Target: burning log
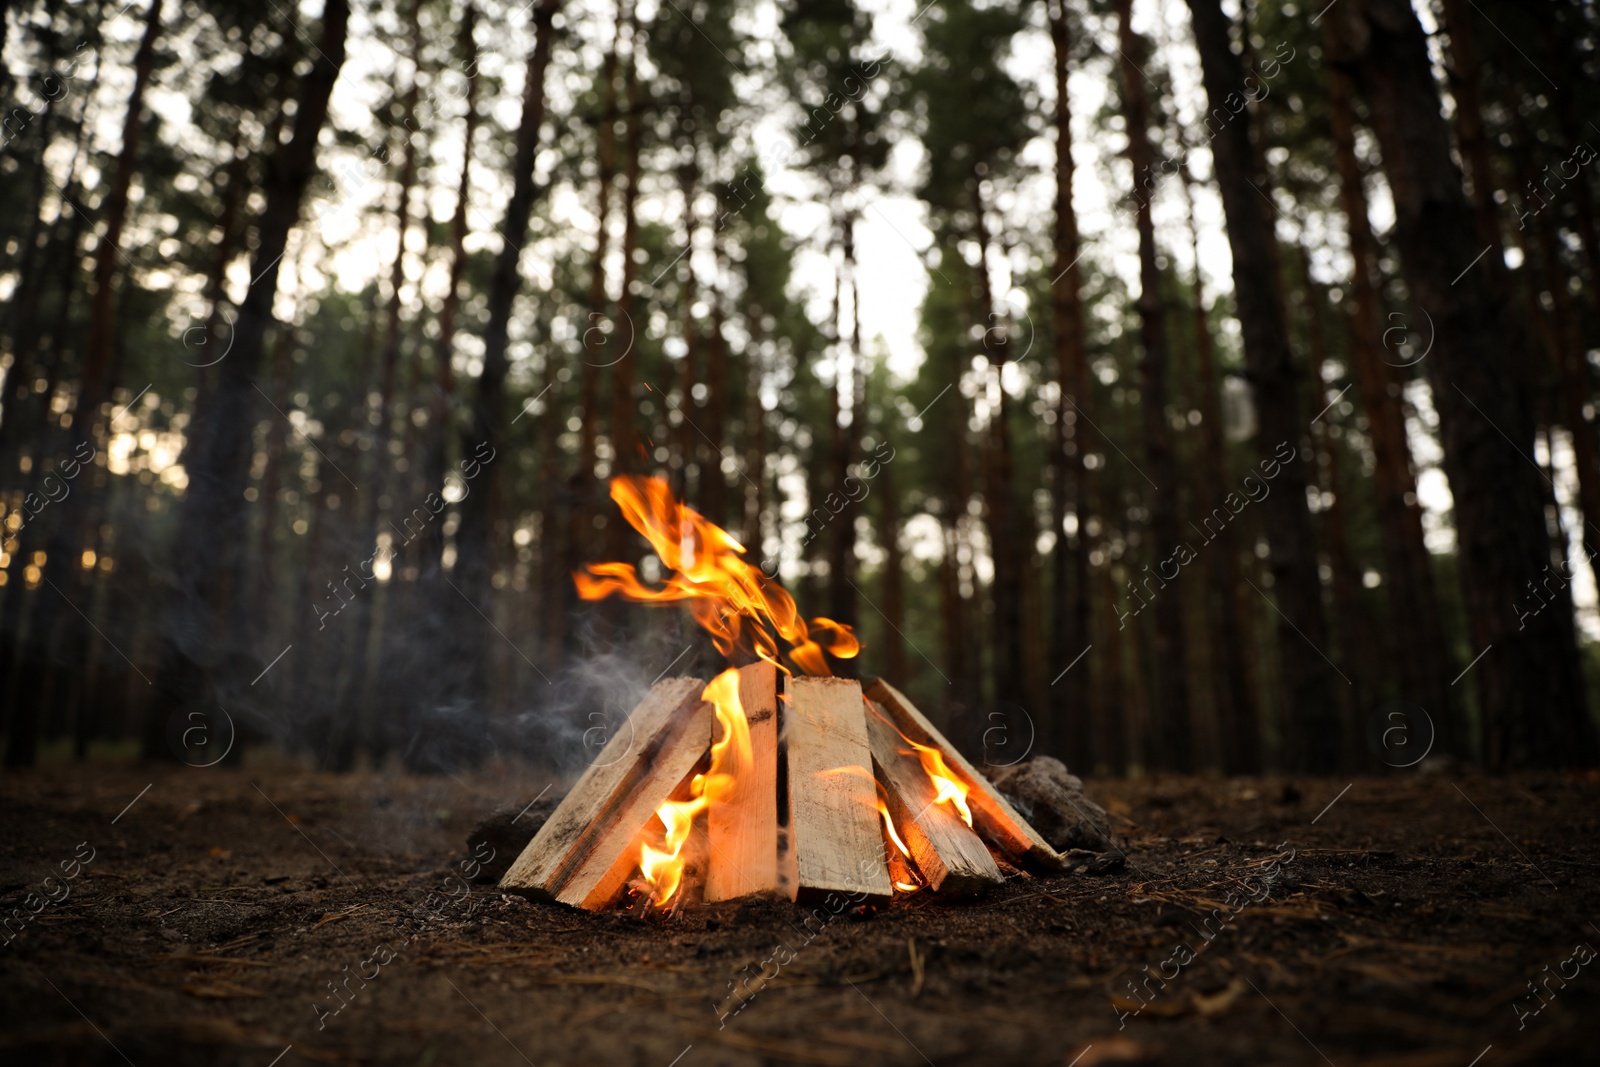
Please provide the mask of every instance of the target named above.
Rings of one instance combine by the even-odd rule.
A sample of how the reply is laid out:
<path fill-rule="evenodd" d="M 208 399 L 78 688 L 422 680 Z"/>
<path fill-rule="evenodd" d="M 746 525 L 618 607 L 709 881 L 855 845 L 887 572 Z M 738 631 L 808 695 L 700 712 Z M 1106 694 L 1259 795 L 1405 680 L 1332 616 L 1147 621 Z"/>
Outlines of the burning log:
<path fill-rule="evenodd" d="M 551 899 L 592 909 L 604 907 L 615 898 L 639 861 L 638 840 L 649 822 L 705 755 L 711 739 L 712 706 L 700 700 L 704 682 L 691 678 L 670 678 L 657 683 L 630 715 L 627 729 L 615 734 L 502 879 L 502 888 L 538 899 Z"/>
<path fill-rule="evenodd" d="M 851 679 L 790 677 L 786 681 L 784 746 L 786 753 L 788 825 L 793 876 L 788 883 L 790 899 L 806 899 L 834 892 L 865 895 L 866 899 L 887 900 L 892 892 L 883 835 L 878 825 L 876 788 L 860 684 Z"/>
<path fill-rule="evenodd" d="M 955 805 L 948 803 L 916 755 L 892 725 L 881 705 L 874 705 L 866 723 L 878 780 L 883 784 L 889 813 L 929 889 L 952 894 L 977 893 L 1004 881 L 994 858 Z"/>
<path fill-rule="evenodd" d="M 722 803 L 712 805 L 706 813 L 710 859 L 704 899 L 711 902 L 779 890 L 778 849 L 778 718 L 775 665 L 762 661 L 739 668 L 739 697 L 749 729 L 751 759 Z"/>
<path fill-rule="evenodd" d="M 980 772 L 953 747 L 922 713 L 900 692 L 884 680 L 878 678 L 867 687 L 867 694 L 888 712 L 895 726 L 906 739 L 938 751 L 950 768 L 969 788 L 968 799 L 976 830 L 1008 858 L 1022 865 L 1038 868 L 1059 869 L 1064 865 L 1063 859 Z"/>

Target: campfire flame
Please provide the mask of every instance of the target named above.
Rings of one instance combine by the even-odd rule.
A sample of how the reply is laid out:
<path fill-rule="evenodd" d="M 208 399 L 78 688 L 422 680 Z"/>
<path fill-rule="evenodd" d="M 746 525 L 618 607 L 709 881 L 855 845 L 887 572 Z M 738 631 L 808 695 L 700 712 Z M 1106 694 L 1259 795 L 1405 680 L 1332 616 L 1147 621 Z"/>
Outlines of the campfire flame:
<path fill-rule="evenodd" d="M 911 741 L 900 734 L 916 753 L 925 772 L 933 783 L 936 791 L 935 803 L 949 803 L 970 829 L 973 825 L 973 820 L 967 797 L 970 787 L 952 772 L 945 763 L 942 755 L 937 749 Z"/>
<path fill-rule="evenodd" d="M 713 803 L 726 799 L 734 790 L 753 760 L 748 723 L 739 695 L 739 672 L 730 668 L 718 675 L 702 692 L 702 699 L 711 703 L 721 730 L 721 738 L 712 744 L 709 770 L 691 781 L 689 800 L 665 802 L 656 812 L 666 830 L 662 847 L 658 849 L 647 843 L 640 844 L 640 874 L 651 887 L 651 903 L 657 907 L 666 907 L 681 887 L 685 863 L 683 849 L 690 835 L 695 816 Z"/>
<path fill-rule="evenodd" d="M 911 854 L 907 846 L 901 838 L 895 827 L 886 803 L 881 796 L 877 803 L 877 808 L 882 817 L 887 835 L 890 840 L 904 857 L 910 858 Z"/>
<path fill-rule="evenodd" d="M 642 583 L 633 564 L 618 561 L 590 564 L 574 576 L 579 596 L 592 601 L 614 594 L 636 602 L 655 603 L 686 601 L 695 620 L 710 633 L 719 652 L 731 659 L 741 646 L 781 668 L 778 637 L 790 645 L 789 658 L 805 675 L 831 675 L 823 652 L 842 658 L 853 658 L 861 647 L 850 627 L 823 617 L 802 619 L 790 594 L 742 558 L 747 550 L 728 532 L 674 499 L 666 480 L 654 477 L 621 476 L 611 479 L 610 494 L 628 523 L 645 537 L 672 574 L 657 588 Z"/>

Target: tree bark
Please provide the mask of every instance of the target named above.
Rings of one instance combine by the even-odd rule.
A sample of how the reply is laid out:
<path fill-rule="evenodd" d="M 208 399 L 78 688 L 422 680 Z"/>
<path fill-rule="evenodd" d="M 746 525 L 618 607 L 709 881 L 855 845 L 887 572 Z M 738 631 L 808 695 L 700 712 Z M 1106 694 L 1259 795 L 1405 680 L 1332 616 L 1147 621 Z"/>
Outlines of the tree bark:
<path fill-rule="evenodd" d="M 976 175 L 969 181 L 973 199 L 974 231 L 979 259 L 977 264 L 979 321 L 985 325 L 985 353 L 991 361 L 997 403 L 989 413 L 988 435 L 985 442 L 983 500 L 989 536 L 993 575 L 990 591 L 993 603 L 993 655 L 991 661 L 995 699 L 1022 706 L 1026 700 L 1026 676 L 1023 627 L 1022 568 L 1032 556 L 1032 544 L 1021 536 L 1016 504 L 1012 496 L 1014 457 L 1009 415 L 1010 404 L 1003 382 L 1003 366 L 1012 356 L 1006 325 L 995 303 L 988 263 L 990 242 L 981 179 Z M 991 340 L 998 333 L 998 342 Z"/>
<path fill-rule="evenodd" d="M 1371 110 L 1395 204 L 1397 240 L 1414 300 L 1428 312 L 1436 335 L 1427 370 L 1440 418 L 1444 463 L 1454 497 L 1462 582 L 1473 646 L 1483 654 L 1473 673 L 1481 701 L 1485 759 L 1493 768 L 1594 765 L 1597 750 L 1570 628 L 1547 610 L 1518 628 L 1514 606 L 1526 581 L 1541 572 L 1549 560 L 1539 476 L 1532 460 L 1533 414 L 1523 368 L 1531 362 L 1526 339 L 1507 306 L 1510 288 L 1503 263 L 1483 253 L 1451 148 L 1421 26 L 1406 0 L 1356 0 L 1331 13 L 1342 19 L 1356 74 Z"/>
<path fill-rule="evenodd" d="M 37 599 L 26 645 L 19 652 L 17 701 L 8 735 L 5 761 L 8 766 L 32 765 L 36 758 L 40 718 L 45 713 L 52 654 L 62 654 L 69 662 L 82 663 L 89 638 L 76 606 L 67 600 L 76 589 L 81 546 L 100 493 L 92 466 L 68 490 L 51 522 L 42 579 L 51 590 Z M 95 251 L 89 333 L 78 375 L 77 401 L 68 420 L 67 453 L 81 461 L 94 438 L 101 406 L 112 378 L 117 324 L 115 281 L 127 217 L 143 127 L 143 100 L 153 71 L 155 43 L 161 32 L 162 0 L 153 0 L 134 62 L 134 79 L 124 117 L 121 146 L 101 212 L 105 225 Z M 47 477 L 42 457 L 33 465 L 40 479 Z"/>
<path fill-rule="evenodd" d="M 597 127 L 597 222 L 596 244 L 591 268 L 588 301 L 588 320 L 584 325 L 582 367 L 580 371 L 580 444 L 577 468 L 585 518 L 598 513 L 593 484 L 599 416 L 599 372 L 605 361 L 604 333 L 597 328 L 608 318 L 609 298 L 607 293 L 605 260 L 609 249 L 609 226 L 611 197 L 616 169 L 616 126 L 618 115 L 618 99 L 616 79 L 618 53 L 625 16 L 620 3 L 617 10 L 612 43 L 604 57 L 601 68 L 601 115 Z"/>
<path fill-rule="evenodd" d="M 1153 671 L 1151 677 L 1151 766 L 1159 771 L 1188 772 L 1194 769 L 1194 748 L 1183 625 L 1183 584 L 1179 582 L 1176 555 L 1181 542 L 1176 515 L 1180 481 L 1174 457 L 1167 408 L 1170 355 L 1165 306 L 1149 195 L 1136 195 L 1136 223 L 1139 236 L 1140 290 L 1136 303 L 1141 329 L 1141 404 L 1146 458 L 1156 485 L 1149 499 L 1152 566 L 1147 564 L 1144 581 L 1153 576 L 1156 600 Z M 1152 173 L 1156 155 L 1149 138 L 1150 116 L 1143 75 L 1135 57 L 1145 57 L 1144 41 L 1130 28 L 1131 0 L 1117 0 L 1122 101 L 1128 136 L 1126 152 L 1133 171 L 1136 188 Z"/>
<path fill-rule="evenodd" d="M 1056 383 L 1059 395 L 1051 442 L 1052 526 L 1057 543 L 1052 558 L 1049 662 L 1052 670 L 1064 669 L 1090 644 L 1089 477 L 1085 460 L 1092 446 L 1091 427 L 1083 410 L 1089 403 L 1088 359 L 1085 338 L 1078 226 L 1072 195 L 1074 170 L 1068 78 L 1072 45 L 1066 0 L 1051 0 L 1048 9 L 1053 47 L 1056 102 L 1055 188 L 1051 306 Z M 1091 711 L 1089 669 L 1069 671 L 1050 687 L 1050 713 L 1045 725 L 1045 751 L 1061 753 L 1072 767 L 1090 767 Z M 1077 546 L 1069 546 L 1065 529 L 1069 511 L 1076 527 Z"/>
<path fill-rule="evenodd" d="M 1342 683 L 1325 658 L 1327 639 L 1311 519 L 1307 506 L 1305 469 L 1299 458 L 1306 428 L 1275 264 L 1277 254 L 1271 206 L 1252 179 L 1251 116 L 1242 104 L 1243 66 L 1230 44 L 1230 25 L 1217 0 L 1189 0 L 1212 121 L 1221 123 L 1211 142 L 1224 207 L 1246 363 L 1254 391 L 1263 440 L 1282 466 L 1272 493 L 1261 504 L 1262 520 L 1270 547 L 1279 651 L 1282 663 L 1289 756 L 1293 766 L 1306 771 L 1329 771 L 1338 763 L 1340 724 L 1332 687 Z"/>
<path fill-rule="evenodd" d="M 473 402 L 462 429 L 463 454 L 481 462 L 475 482 L 461 504 L 455 584 L 486 624 L 476 641 L 468 643 L 472 668 L 466 671 L 469 731 L 486 731 L 489 675 L 492 663 L 490 652 L 501 640 L 492 623 L 495 612 L 492 582 L 505 462 L 502 456 L 511 446 L 505 415 L 509 330 L 515 299 L 522 286 L 519 263 L 538 189 L 533 172 L 546 110 L 545 76 L 551 59 L 554 17 L 562 0 L 541 0 L 534 12 L 535 40 L 526 64 L 521 116 L 516 136 L 512 169 L 513 188 L 499 229 L 504 242 L 495 260 L 488 291 L 483 363 Z M 565 612 L 563 597 L 545 614 L 550 625 L 560 629 Z M 469 749 L 461 753 L 469 763 L 481 758 L 482 751 Z M 425 743 L 409 749 L 427 760 L 429 745 Z"/>
<path fill-rule="evenodd" d="M 632 472 L 640 466 L 636 425 L 637 405 L 634 396 L 634 351 L 638 330 L 632 316 L 636 307 L 637 265 L 635 258 L 639 242 L 637 207 L 641 174 L 642 98 L 637 60 L 641 42 L 636 8 L 629 9 L 630 46 L 624 73 L 626 108 L 624 163 L 622 261 L 623 270 L 616 322 L 607 358 L 612 371 L 612 412 L 610 422 L 614 475 Z M 629 530 L 624 523 L 613 524 L 620 537 L 610 539 L 614 548 L 624 543 Z M 609 552 L 607 559 L 621 559 L 621 552 Z"/>
<path fill-rule="evenodd" d="M 1241 598 L 1243 589 L 1238 562 L 1242 538 L 1231 523 L 1215 538 L 1219 543 L 1206 565 L 1212 612 L 1216 612 L 1215 655 L 1221 661 L 1215 665 L 1218 747 L 1222 771 L 1230 775 L 1261 773 L 1262 766 L 1260 708 L 1246 656 L 1249 613 Z M 1205 301 L 1190 176 L 1186 167 L 1180 171 L 1184 189 L 1192 255 L 1195 263 L 1193 312 L 1203 461 L 1197 467 L 1195 485 L 1202 500 L 1221 500 L 1228 467 L 1209 315 Z"/>
<path fill-rule="evenodd" d="M 859 290 L 856 273 L 854 212 L 847 210 L 839 223 L 843 265 L 836 281 L 835 328 L 835 379 L 832 392 L 833 414 L 829 475 L 826 500 L 838 499 L 841 503 L 832 516 L 829 543 L 828 616 L 847 626 L 856 624 L 856 590 L 853 584 L 856 539 L 855 520 L 859 510 L 849 494 L 849 471 L 858 456 L 863 399 L 856 390 L 856 367 L 861 359 L 859 331 Z M 836 674 L 848 677 L 856 676 L 856 661 L 828 658 Z M 849 327 L 842 326 L 842 293 L 848 280 L 851 294 Z M 848 427 L 842 422 L 845 396 L 850 398 L 851 423 Z M 853 182 L 845 191 L 846 198 L 853 194 Z"/>
<path fill-rule="evenodd" d="M 617 319 L 606 358 L 612 377 L 611 390 L 612 408 L 609 422 L 613 456 L 612 477 L 633 473 L 654 461 L 642 454 L 637 428 L 638 406 L 634 393 L 635 370 L 638 327 L 635 320 L 639 234 L 637 207 L 641 173 L 642 95 L 638 69 L 638 51 L 643 47 L 636 6 L 631 6 L 628 20 L 630 43 L 624 73 L 626 112 L 624 151 L 622 274 Z M 634 556 L 629 547 L 635 543 L 632 528 L 613 517 L 606 527 L 606 558 L 610 560 L 626 560 Z M 611 619 L 619 626 L 626 625 L 626 607 L 614 598 L 608 602 Z"/>
<path fill-rule="evenodd" d="M 1339 63 L 1326 63 L 1330 124 L 1352 262 L 1349 337 L 1353 372 L 1374 455 L 1374 487 L 1385 560 L 1390 616 L 1396 620 L 1392 660 L 1401 695 L 1436 714 L 1437 752 L 1465 754 L 1461 709 L 1449 683 L 1457 675 L 1440 608 L 1430 555 L 1426 547 L 1405 423 L 1402 373 L 1385 356 L 1386 324 L 1376 277 L 1376 249 L 1363 175 L 1356 153 L 1351 75 Z M 1327 53 L 1340 53 L 1339 19 L 1328 19 L 1323 22 Z"/>
<path fill-rule="evenodd" d="M 265 205 L 260 217 L 251 270 L 254 281 L 239 310 L 232 352 L 220 365 L 215 400 L 205 408 L 190 437 L 183 459 L 189 481 L 179 519 L 174 597 L 163 642 L 156 713 L 146 721 L 146 754 L 162 750 L 166 713 L 205 701 L 206 672 L 219 651 L 210 643 L 219 584 L 232 574 L 240 547 L 246 543 L 247 512 L 240 501 L 250 470 L 254 407 L 267 330 L 273 323 L 272 303 L 277 293 L 278 268 L 316 163 L 317 141 L 327 118 L 329 98 L 345 57 L 349 10 L 348 0 L 328 0 L 324 9 L 317 61 L 302 79 L 290 140 L 275 147 L 263 184 Z"/>
<path fill-rule="evenodd" d="M 1495 187 L 1488 140 L 1484 127 L 1480 86 L 1481 72 L 1470 0 L 1441 0 L 1448 46 L 1450 83 L 1455 105 L 1455 122 L 1460 152 L 1470 186 L 1474 220 L 1480 240 L 1491 245 L 1500 262 L 1504 263 L 1504 247 L 1494 197 Z"/>
<path fill-rule="evenodd" d="M 1578 488 L 1579 511 L 1582 516 L 1581 540 L 1590 573 L 1599 576 L 1592 559 L 1600 552 L 1600 462 L 1597 458 L 1594 428 L 1583 411 L 1592 394 L 1577 311 L 1573 304 L 1560 256 L 1560 241 L 1550 215 L 1541 212 L 1531 226 L 1538 245 L 1537 261 L 1544 278 L 1543 290 L 1550 295 L 1550 312 L 1545 312 L 1541 301 L 1535 299 L 1541 317 L 1547 318 L 1550 338 L 1549 354 L 1560 408 L 1555 414 L 1571 433 Z M 1515 157 L 1523 182 L 1534 182 L 1536 177 L 1529 149 L 1532 140 L 1520 113 L 1515 113 Z M 1539 286 L 1533 280 L 1530 272 L 1529 283 L 1537 293 Z"/>
<path fill-rule="evenodd" d="M 118 260 L 123 254 L 119 247 L 128 212 L 131 187 L 138 159 L 144 95 L 153 69 L 155 43 L 161 31 L 161 13 L 164 0 L 152 0 L 147 16 L 145 32 L 134 59 L 134 81 L 123 126 L 122 143 L 110 188 L 102 207 L 105 226 L 95 257 L 90 312 L 90 329 L 79 377 L 77 436 L 86 440 L 106 390 L 115 341 L 114 281 Z"/>
<path fill-rule="evenodd" d="M 1362 717 L 1383 677 L 1378 668 L 1378 631 L 1362 600 L 1362 576 L 1354 562 L 1349 543 L 1349 511 L 1340 470 L 1340 442 L 1336 434 L 1335 412 L 1329 409 L 1311 427 L 1315 452 L 1316 486 L 1325 501 L 1319 512 L 1322 540 L 1332 577 L 1332 615 L 1337 652 L 1352 682 L 1342 695 L 1345 721 L 1341 762 L 1347 770 L 1361 766 L 1360 744 L 1364 725 Z M 1308 248 L 1294 248 L 1315 378 L 1322 381 L 1321 369 L 1329 364 L 1321 313 L 1322 299 L 1310 272 Z"/>

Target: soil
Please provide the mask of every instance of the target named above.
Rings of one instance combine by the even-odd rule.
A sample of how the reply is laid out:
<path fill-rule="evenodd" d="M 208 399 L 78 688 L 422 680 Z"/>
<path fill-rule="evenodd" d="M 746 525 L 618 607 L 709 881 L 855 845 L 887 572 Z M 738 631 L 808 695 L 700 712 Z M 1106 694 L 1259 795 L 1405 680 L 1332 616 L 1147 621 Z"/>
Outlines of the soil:
<path fill-rule="evenodd" d="M 1086 791 L 1112 814 L 1119 852 L 1067 874 L 1015 877 L 975 902 L 914 894 L 867 915 L 766 901 L 691 906 L 671 917 L 587 913 L 524 901 L 464 880 L 476 871 L 466 835 L 492 809 L 532 800 L 549 783 L 505 765 L 466 778 L 320 774 L 265 756 L 238 769 L 59 763 L 0 777 L 0 913 L 12 916 L 0 955 L 0 1061 L 22 1064 L 346 1064 L 703 1067 L 762 1064 L 883 1065 L 1303 1064 L 1498 1067 L 1515 1063 L 1592 1063 L 1600 1016 L 1600 966 L 1585 966 L 1600 943 L 1600 778 L 1551 775 L 1497 778 L 1452 771 L 1345 780 L 1164 778 L 1089 782 Z"/>

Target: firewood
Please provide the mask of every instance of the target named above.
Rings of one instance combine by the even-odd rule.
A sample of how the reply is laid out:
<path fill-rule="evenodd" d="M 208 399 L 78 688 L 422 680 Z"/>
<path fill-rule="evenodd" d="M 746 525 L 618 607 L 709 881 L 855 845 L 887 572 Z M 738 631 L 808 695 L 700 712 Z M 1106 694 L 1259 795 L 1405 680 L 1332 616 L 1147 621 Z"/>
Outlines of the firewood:
<path fill-rule="evenodd" d="M 856 900 L 886 900 L 892 894 L 883 835 L 880 827 L 863 699 L 858 682 L 848 679 L 791 677 L 786 680 L 783 725 L 786 755 L 788 822 L 795 874 L 789 889 L 791 899 L 806 899 L 836 893 L 853 894 Z"/>
<path fill-rule="evenodd" d="M 974 817 L 974 826 L 982 837 L 1006 856 L 1034 868 L 1059 869 L 1064 865 L 1063 859 L 999 792 L 932 724 L 904 695 L 884 680 L 876 679 L 869 686 L 866 693 L 888 711 L 896 727 L 909 739 L 938 749 L 952 772 L 958 775 L 971 789 L 967 799 Z"/>
<path fill-rule="evenodd" d="M 660 748 L 617 813 L 610 817 L 614 822 L 556 896 L 559 901 L 595 911 L 614 903 L 631 876 L 638 871 L 643 840 L 660 845 L 665 829 L 655 813 L 667 800 L 682 801 L 690 799 L 692 779 L 706 770 L 714 714 L 710 703 L 701 703 L 683 711 L 682 725 L 670 725 Z M 686 859 L 696 848 L 703 854 L 703 840 L 696 845 L 694 830 L 681 853 Z M 673 900 L 675 906 L 686 896 L 682 888 Z"/>
<path fill-rule="evenodd" d="M 1074 849 L 1104 852 L 1113 849 L 1110 816 L 1084 793 L 1082 780 L 1070 773 L 1062 762 L 1049 756 L 1035 756 L 1015 765 L 995 769 L 993 783 L 1014 800 L 1017 808 L 1024 812 L 1032 825 L 1063 855 Z"/>
<path fill-rule="evenodd" d="M 618 892 L 637 858 L 637 839 L 657 808 L 668 798 L 709 749 L 713 709 L 699 699 L 705 683 L 693 678 L 670 678 L 657 683 L 630 715 L 626 726 L 615 734 L 501 880 L 501 888 L 537 899 L 553 899 L 588 907 L 604 906 L 598 897 Z"/>
<path fill-rule="evenodd" d="M 978 893 L 1004 880 L 987 847 L 951 806 L 935 802 L 937 791 L 916 755 L 894 729 L 881 705 L 874 705 L 874 713 L 867 716 L 867 730 L 879 781 L 883 784 L 890 815 L 929 888 L 948 894 Z"/>
<path fill-rule="evenodd" d="M 710 806 L 706 817 L 710 856 L 704 898 L 711 902 L 778 890 L 778 805 L 777 786 L 778 734 L 776 670 L 772 663 L 761 661 L 740 668 L 739 698 L 748 723 L 752 754 L 751 766 L 738 768 L 733 792 Z"/>

